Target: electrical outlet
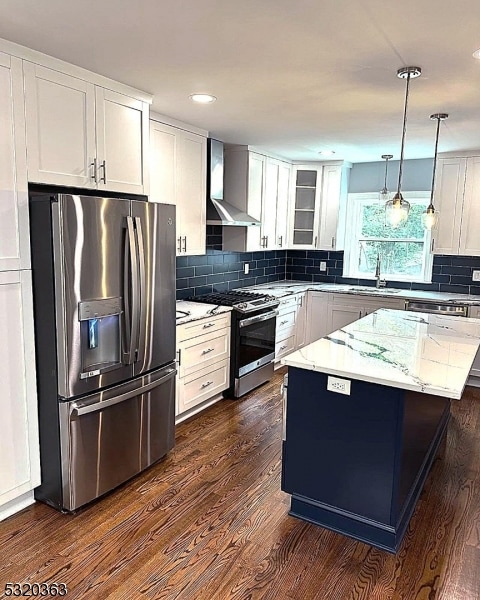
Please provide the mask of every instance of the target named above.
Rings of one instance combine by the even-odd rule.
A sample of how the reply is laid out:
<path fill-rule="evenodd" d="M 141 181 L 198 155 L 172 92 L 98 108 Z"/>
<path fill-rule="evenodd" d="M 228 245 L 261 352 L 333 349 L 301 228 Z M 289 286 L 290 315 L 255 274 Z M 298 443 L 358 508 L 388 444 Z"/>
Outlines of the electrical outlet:
<path fill-rule="evenodd" d="M 480 281 L 480 270 L 473 270 L 472 276 L 472 280 L 475 281 Z"/>
<path fill-rule="evenodd" d="M 320 271 L 326 271 L 326 263 L 325 261 L 321 261 L 320 264 Z"/>
<path fill-rule="evenodd" d="M 344 379 L 331 376 L 328 376 L 327 383 L 327 390 L 341 394 L 350 395 L 351 381 Z"/>
<path fill-rule="evenodd" d="M 248 274 L 249 272 L 249 265 L 250 264 L 246 263 L 244 265 L 244 274 Z"/>

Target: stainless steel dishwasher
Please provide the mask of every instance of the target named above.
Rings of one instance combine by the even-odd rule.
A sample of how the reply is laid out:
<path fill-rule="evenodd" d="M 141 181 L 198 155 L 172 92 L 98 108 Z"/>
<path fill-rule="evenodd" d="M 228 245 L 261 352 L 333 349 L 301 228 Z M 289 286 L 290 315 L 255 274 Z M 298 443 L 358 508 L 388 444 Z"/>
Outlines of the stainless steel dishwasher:
<path fill-rule="evenodd" d="M 455 304 L 447 302 L 412 301 L 407 299 L 405 302 L 405 310 L 416 312 L 420 312 L 437 314 L 450 316 L 467 317 L 468 315 L 468 304 Z"/>

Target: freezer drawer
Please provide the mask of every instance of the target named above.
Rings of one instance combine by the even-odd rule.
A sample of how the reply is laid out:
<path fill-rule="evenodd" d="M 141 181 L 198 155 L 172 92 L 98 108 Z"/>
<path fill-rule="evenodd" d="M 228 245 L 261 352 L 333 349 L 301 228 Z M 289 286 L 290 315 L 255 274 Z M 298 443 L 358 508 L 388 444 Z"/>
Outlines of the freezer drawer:
<path fill-rule="evenodd" d="M 72 511 L 118 486 L 164 456 L 174 446 L 174 426 L 175 370 L 174 365 L 103 392 L 78 401 L 60 403 L 60 431 L 62 463 L 63 508 Z"/>

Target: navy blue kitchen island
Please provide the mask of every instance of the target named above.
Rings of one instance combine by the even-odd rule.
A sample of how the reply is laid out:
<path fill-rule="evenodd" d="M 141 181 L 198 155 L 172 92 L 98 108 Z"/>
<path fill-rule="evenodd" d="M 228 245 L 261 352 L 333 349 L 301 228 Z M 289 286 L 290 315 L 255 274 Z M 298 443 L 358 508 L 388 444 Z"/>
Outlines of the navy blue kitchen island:
<path fill-rule="evenodd" d="M 445 436 L 450 415 L 450 400 L 460 398 L 480 341 L 480 327 L 477 320 L 398 311 L 380 310 L 286 357 L 283 362 L 289 366 L 285 412 L 282 466 L 282 489 L 291 495 L 290 514 L 391 552 L 397 552 L 434 459 Z"/>

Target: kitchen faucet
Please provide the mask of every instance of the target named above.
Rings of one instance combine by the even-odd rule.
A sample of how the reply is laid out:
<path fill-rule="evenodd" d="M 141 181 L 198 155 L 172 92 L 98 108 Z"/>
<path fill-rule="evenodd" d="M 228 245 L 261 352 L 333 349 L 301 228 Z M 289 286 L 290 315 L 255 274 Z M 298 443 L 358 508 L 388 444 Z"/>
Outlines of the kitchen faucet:
<path fill-rule="evenodd" d="M 381 262 L 379 254 L 377 254 L 376 268 L 375 272 L 376 284 L 376 288 L 385 287 L 386 287 L 386 280 L 381 278 Z"/>

